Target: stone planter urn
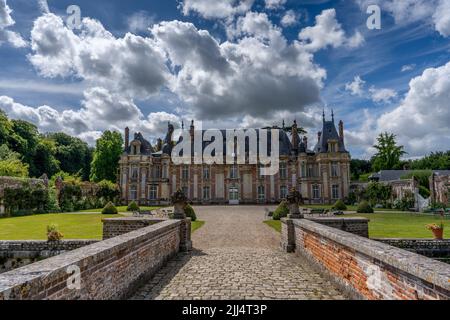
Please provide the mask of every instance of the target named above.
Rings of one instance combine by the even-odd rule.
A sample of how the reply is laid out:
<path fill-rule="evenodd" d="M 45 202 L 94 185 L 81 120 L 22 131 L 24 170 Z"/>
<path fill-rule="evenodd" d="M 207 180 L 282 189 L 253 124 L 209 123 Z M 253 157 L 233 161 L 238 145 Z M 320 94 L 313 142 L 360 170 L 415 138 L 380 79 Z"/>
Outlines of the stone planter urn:
<path fill-rule="evenodd" d="M 182 190 L 178 190 L 171 198 L 172 203 L 174 207 L 174 210 L 173 219 L 180 219 L 178 220 L 186 219 L 185 208 L 187 204 L 187 198 Z"/>
<path fill-rule="evenodd" d="M 300 204 L 303 204 L 303 199 L 301 193 L 296 190 L 296 188 L 292 188 L 290 193 L 287 197 L 288 207 L 289 205 L 289 212 L 290 212 L 288 216 L 289 219 L 300 219 L 304 218 L 304 215 L 300 213 L 300 207 L 299 209 Z"/>

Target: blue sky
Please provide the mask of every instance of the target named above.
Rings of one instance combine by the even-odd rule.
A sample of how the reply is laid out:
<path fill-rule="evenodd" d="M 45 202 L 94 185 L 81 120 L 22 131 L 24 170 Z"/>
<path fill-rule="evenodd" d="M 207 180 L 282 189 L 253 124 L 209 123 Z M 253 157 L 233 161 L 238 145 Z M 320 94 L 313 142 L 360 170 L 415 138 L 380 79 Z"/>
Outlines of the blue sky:
<path fill-rule="evenodd" d="M 42 132 L 61 130 L 80 137 L 92 143 L 102 130 L 113 129 L 122 130 L 125 125 L 143 132 L 152 139 L 163 133 L 168 121 L 203 121 L 205 127 L 254 127 L 298 120 L 309 131 L 310 141 L 314 141 L 321 124 L 321 111 L 324 107 L 328 115 L 334 110 L 337 118 L 345 121 L 347 145 L 354 157 L 368 158 L 373 151 L 371 147 L 377 134 L 383 131 L 395 132 L 411 157 L 421 156 L 431 151 L 450 149 L 449 121 L 450 61 L 450 3 L 445 0 L 404 0 L 402 5 L 390 0 L 305 1 L 277 0 L 226 0 L 219 9 L 220 2 L 200 0 L 168 1 L 48 1 L 48 12 L 39 0 L 0 0 L 0 105 L 10 116 L 35 122 Z M 83 22 L 82 30 L 70 30 L 65 23 L 67 18 L 66 9 L 70 4 L 80 6 Z M 369 16 L 366 12 L 368 4 L 378 4 L 382 14 L 382 30 L 369 30 L 365 24 Z M 2 21 L 1 6 L 8 16 Z"/>

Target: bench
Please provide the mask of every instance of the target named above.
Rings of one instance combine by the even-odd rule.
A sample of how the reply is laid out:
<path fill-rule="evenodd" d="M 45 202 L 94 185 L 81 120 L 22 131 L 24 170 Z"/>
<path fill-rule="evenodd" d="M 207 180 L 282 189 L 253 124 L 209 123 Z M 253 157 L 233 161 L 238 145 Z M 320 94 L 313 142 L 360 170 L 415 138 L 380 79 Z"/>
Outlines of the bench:
<path fill-rule="evenodd" d="M 309 214 L 314 215 L 320 215 L 318 216 L 328 215 L 329 211 L 330 210 L 324 209 L 311 209 L 309 213 Z"/>

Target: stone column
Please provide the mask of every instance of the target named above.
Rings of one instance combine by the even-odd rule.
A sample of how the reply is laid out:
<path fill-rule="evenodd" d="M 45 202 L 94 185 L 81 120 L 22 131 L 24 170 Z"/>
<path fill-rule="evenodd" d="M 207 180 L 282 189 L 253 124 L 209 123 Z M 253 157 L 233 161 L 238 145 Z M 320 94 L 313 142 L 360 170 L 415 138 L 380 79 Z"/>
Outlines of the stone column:
<path fill-rule="evenodd" d="M 294 221 L 291 219 L 282 218 L 281 222 L 282 224 L 281 241 L 280 245 L 282 250 L 287 253 L 291 253 L 295 252 L 295 230 Z"/>
<path fill-rule="evenodd" d="M 288 216 L 289 219 L 303 219 L 304 215 L 300 213 L 300 210 L 299 205 L 303 203 L 303 199 L 301 194 L 297 191 L 295 187 L 293 188 L 292 188 L 290 193 L 287 197 L 287 200 L 289 204 L 289 212 L 290 212 Z"/>
<path fill-rule="evenodd" d="M 182 252 L 187 252 L 192 249 L 191 232 L 191 219 L 186 217 L 185 210 L 187 203 L 187 198 L 182 190 L 178 190 L 172 197 L 172 202 L 174 206 L 174 210 L 173 219 L 179 220 L 181 221 L 180 232 L 180 246 L 179 250 Z"/>

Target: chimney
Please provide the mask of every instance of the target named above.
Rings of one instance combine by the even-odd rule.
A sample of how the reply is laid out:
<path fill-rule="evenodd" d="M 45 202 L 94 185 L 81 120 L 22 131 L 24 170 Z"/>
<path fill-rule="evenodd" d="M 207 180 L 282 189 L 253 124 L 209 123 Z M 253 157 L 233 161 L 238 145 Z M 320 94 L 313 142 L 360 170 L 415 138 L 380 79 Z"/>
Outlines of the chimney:
<path fill-rule="evenodd" d="M 129 146 L 129 135 L 130 131 L 128 127 L 126 127 L 125 130 L 125 150 L 127 150 Z"/>
<path fill-rule="evenodd" d="M 191 139 L 192 141 L 194 140 L 194 136 L 195 130 L 194 120 L 191 121 L 190 132 Z"/>
<path fill-rule="evenodd" d="M 308 150 L 308 140 L 307 136 L 304 136 L 303 138 L 303 142 L 305 146 L 305 149 Z"/>
<path fill-rule="evenodd" d="M 339 134 L 341 141 L 344 141 L 344 124 L 342 120 L 339 123 Z"/>
<path fill-rule="evenodd" d="M 294 123 L 292 127 L 292 140 L 293 150 L 298 150 L 299 141 L 298 140 L 298 128 L 296 120 L 294 120 Z"/>
<path fill-rule="evenodd" d="M 318 143 L 320 143 L 321 138 L 322 134 L 323 133 L 319 131 L 318 134 Z"/>

